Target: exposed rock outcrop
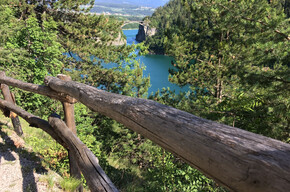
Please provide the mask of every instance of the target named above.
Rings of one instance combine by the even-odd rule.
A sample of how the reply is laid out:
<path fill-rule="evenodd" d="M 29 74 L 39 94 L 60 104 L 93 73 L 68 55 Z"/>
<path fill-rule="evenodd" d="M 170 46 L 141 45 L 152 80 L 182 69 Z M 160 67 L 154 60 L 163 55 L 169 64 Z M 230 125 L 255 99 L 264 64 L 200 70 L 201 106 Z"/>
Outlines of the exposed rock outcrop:
<path fill-rule="evenodd" d="M 138 35 L 137 33 L 136 38 L 136 39 L 138 42 L 142 42 L 142 41 L 146 40 L 146 37 L 152 36 L 156 34 L 157 30 L 156 28 L 151 27 L 147 24 L 146 24 L 143 22 L 142 21 L 139 25 Z"/>

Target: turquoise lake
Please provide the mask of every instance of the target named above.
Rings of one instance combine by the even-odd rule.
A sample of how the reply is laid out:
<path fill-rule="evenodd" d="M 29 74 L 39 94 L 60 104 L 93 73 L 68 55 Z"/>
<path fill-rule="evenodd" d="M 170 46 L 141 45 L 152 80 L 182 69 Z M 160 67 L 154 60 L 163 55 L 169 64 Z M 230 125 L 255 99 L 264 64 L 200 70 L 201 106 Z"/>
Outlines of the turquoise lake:
<path fill-rule="evenodd" d="M 189 86 L 180 87 L 176 85 L 169 82 L 168 79 L 169 73 L 169 69 L 174 67 L 170 64 L 173 59 L 172 57 L 161 55 L 148 55 L 144 56 L 140 56 L 136 58 L 142 64 L 146 67 L 146 70 L 142 73 L 146 77 L 150 76 L 150 85 L 151 85 L 148 90 L 148 95 L 149 95 L 158 91 L 159 89 L 160 91 L 164 88 L 168 88 L 168 86 L 171 91 L 175 91 L 175 93 L 185 92 L 189 91 Z M 138 43 L 135 40 L 136 35 L 138 32 L 137 28 L 136 30 L 123 30 L 123 31 L 127 38 L 127 44 Z M 117 64 L 113 63 L 103 63 L 102 65 L 106 68 L 110 68 L 115 66 Z M 81 59 L 76 55 L 72 53 L 73 57 L 77 60 Z M 65 55 L 69 56 L 66 52 Z"/>
<path fill-rule="evenodd" d="M 176 94 L 182 91 L 185 92 L 189 90 L 189 86 L 182 87 L 182 88 L 176 85 L 169 82 L 168 80 L 169 72 L 168 73 L 169 68 L 174 68 L 171 64 L 172 58 L 168 56 L 160 55 L 147 55 L 145 56 L 141 56 L 137 57 L 137 61 L 138 60 L 146 66 L 146 70 L 144 72 L 144 76 L 146 76 L 150 75 L 150 82 L 151 86 L 148 91 L 149 95 L 153 92 L 169 87 L 171 91 L 172 90 L 175 90 Z M 136 30 L 123 30 L 123 31 L 127 38 L 127 44 L 137 43 L 135 40 L 136 35 L 138 32 L 137 28 Z"/>

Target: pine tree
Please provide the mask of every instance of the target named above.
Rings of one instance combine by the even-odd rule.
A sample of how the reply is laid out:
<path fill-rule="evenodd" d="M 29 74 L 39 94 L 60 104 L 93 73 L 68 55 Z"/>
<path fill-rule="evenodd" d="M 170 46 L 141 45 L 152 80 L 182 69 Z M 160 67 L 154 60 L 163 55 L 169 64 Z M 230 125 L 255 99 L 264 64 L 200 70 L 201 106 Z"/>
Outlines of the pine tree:
<path fill-rule="evenodd" d="M 171 75 L 169 80 L 181 86 L 189 84 L 192 90 L 192 94 L 184 98 L 191 99 L 186 104 L 191 106 L 182 107 L 194 113 L 214 120 L 218 120 L 238 127 L 284 140 L 289 137 L 289 37 L 289 19 L 285 16 L 282 2 L 274 1 L 268 4 L 268 1 L 238 1 L 216 0 L 212 1 L 202 0 L 182 0 L 182 9 L 186 11 L 186 15 L 191 15 L 182 22 L 189 24 L 181 27 L 172 22 L 172 26 L 167 29 L 161 26 L 162 39 L 162 46 L 166 54 L 174 56 L 175 60 L 174 64 L 176 68 L 170 71 Z M 164 23 L 163 19 L 158 19 L 159 23 Z M 171 33 L 163 33 L 164 29 Z M 152 20 L 156 18 L 153 13 Z M 161 14 L 158 18 L 164 18 Z"/>
<path fill-rule="evenodd" d="M 32 83 L 42 84 L 43 80 L 46 75 L 50 75 L 54 76 L 59 73 L 67 73 L 72 76 L 74 80 L 84 81 L 86 83 L 100 87 L 101 86 L 107 90 L 125 94 L 142 96 L 146 91 L 143 91 L 142 95 L 134 93 L 134 89 L 141 84 L 128 81 L 137 76 L 132 70 L 141 70 L 144 69 L 134 64 L 133 57 L 130 55 L 135 48 L 134 46 L 128 46 L 125 44 L 116 46 L 116 41 L 119 45 L 124 39 L 121 27 L 122 23 L 112 18 L 101 15 L 100 16 L 88 14 L 89 9 L 91 8 L 94 2 L 93 0 L 82 0 L 78 1 L 68 0 L 36 0 L 32 1 L 24 0 L 6 0 L 0 2 L 0 10 L 1 14 L 0 23 L 1 27 L 0 30 L 3 35 L 0 40 L 0 66 L 1 70 L 5 70 L 8 75 L 19 78 Z M 31 98 L 31 101 L 27 101 L 22 103 L 30 103 L 28 107 L 39 108 L 36 106 L 41 105 L 40 96 L 34 96 L 21 93 L 17 99 L 20 103 L 24 98 Z M 104 68 L 105 63 L 110 62 L 118 63 L 115 68 L 111 69 Z M 144 88 L 145 90 L 149 87 L 148 79 L 144 79 Z M 126 65 L 132 66 L 126 69 L 121 69 Z M 97 74 L 97 78 L 90 82 Z M 48 101 L 42 98 L 41 101 Z"/>

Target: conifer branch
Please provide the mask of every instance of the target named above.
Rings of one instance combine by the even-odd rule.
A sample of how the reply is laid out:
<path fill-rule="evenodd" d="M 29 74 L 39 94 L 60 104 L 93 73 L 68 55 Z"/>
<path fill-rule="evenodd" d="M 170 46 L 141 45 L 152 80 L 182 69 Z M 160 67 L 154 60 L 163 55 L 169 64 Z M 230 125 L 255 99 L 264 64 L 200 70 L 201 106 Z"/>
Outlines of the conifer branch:
<path fill-rule="evenodd" d="M 257 20 L 253 19 L 243 16 L 237 16 L 234 18 L 241 18 L 245 20 L 253 22 L 257 22 L 264 26 L 266 26 L 268 25 L 264 22 L 260 20 Z M 282 36 L 287 40 L 289 41 L 290 40 L 290 36 L 284 33 L 277 29 L 274 29 L 274 32 Z M 229 8 L 225 6 L 220 3 L 217 3 L 218 5 L 222 7 L 228 11 L 231 11 L 231 9 L 229 9 Z"/>
<path fill-rule="evenodd" d="M 268 77 L 264 75 L 262 75 L 263 77 L 271 79 L 275 81 L 282 82 L 283 83 L 290 84 L 290 81 L 289 81 L 279 78 L 272 76 L 273 77 Z"/>
<path fill-rule="evenodd" d="M 241 18 L 252 22 L 257 22 L 264 26 L 267 26 L 267 24 L 259 20 L 256 20 L 242 16 Z M 289 41 L 290 40 L 290 36 L 284 33 L 283 33 L 280 31 L 276 29 L 274 29 L 274 32 L 282 36 L 287 40 Z"/>

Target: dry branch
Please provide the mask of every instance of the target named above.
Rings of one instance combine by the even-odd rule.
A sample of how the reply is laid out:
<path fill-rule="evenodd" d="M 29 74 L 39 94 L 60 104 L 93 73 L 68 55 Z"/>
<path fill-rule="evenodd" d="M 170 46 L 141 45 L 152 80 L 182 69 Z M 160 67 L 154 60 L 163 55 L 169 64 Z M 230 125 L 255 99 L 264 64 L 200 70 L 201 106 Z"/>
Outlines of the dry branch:
<path fill-rule="evenodd" d="M 200 118 L 188 113 L 148 100 L 129 97 L 106 92 L 90 86 L 72 81 L 66 82 L 53 77 L 46 77 L 45 81 L 47 85 L 56 91 L 70 95 L 87 106 L 91 109 L 118 121 L 133 130 L 148 138 L 162 147 L 182 158 L 186 162 L 202 171 L 204 173 L 233 191 L 249 192 L 253 191 L 257 192 L 288 191 L 290 188 L 290 145 L 282 142 L 246 131 Z"/>
<path fill-rule="evenodd" d="M 59 136 L 59 137 L 63 138 L 65 142 L 68 146 L 70 151 L 74 156 L 77 161 L 78 165 L 86 180 L 91 191 L 110 192 L 115 192 L 119 191 L 116 188 L 99 165 L 98 160 L 88 148 L 85 144 L 83 144 L 80 140 L 66 125 L 62 120 L 54 116 L 50 116 L 49 121 L 50 125 L 54 128 L 54 130 Z"/>
<path fill-rule="evenodd" d="M 60 101 L 71 103 L 75 103 L 77 101 L 67 95 L 63 94 L 61 94 L 52 90 L 48 87 L 43 85 L 38 85 L 30 83 L 27 83 L 16 79 L 10 78 L 12 77 L 7 77 L 3 71 L 0 71 L 0 83 L 19 88 L 23 90 L 35 93 L 42 95 L 47 96 Z"/>

